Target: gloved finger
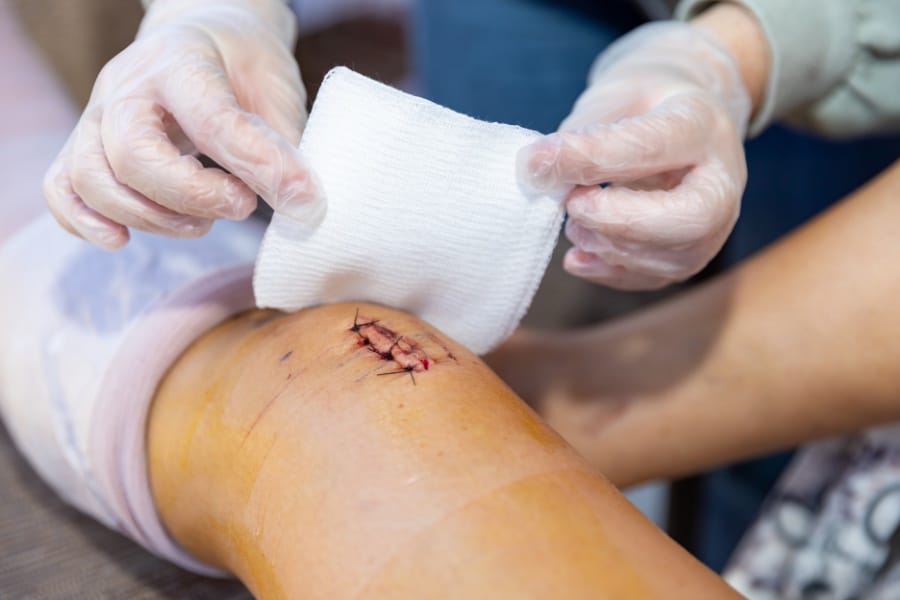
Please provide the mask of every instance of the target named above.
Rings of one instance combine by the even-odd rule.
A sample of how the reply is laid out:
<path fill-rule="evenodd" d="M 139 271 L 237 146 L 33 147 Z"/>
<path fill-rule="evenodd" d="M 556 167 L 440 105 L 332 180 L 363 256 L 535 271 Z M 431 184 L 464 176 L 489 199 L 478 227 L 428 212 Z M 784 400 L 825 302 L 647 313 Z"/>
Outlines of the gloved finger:
<path fill-rule="evenodd" d="M 679 185 L 690 171 L 692 167 L 688 167 L 678 170 L 658 173 L 644 178 L 616 184 L 633 190 L 644 191 L 663 190 L 668 191 L 673 189 Z"/>
<path fill-rule="evenodd" d="M 159 205 L 117 181 L 107 160 L 100 138 L 100 127 L 95 117 L 87 117 L 73 138 L 71 176 L 72 187 L 87 207 L 121 225 L 149 232 L 177 237 L 198 237 L 208 231 L 212 224 L 211 220 L 177 213 Z"/>
<path fill-rule="evenodd" d="M 689 98 L 686 94 L 671 97 L 649 112 L 640 116 L 628 117 L 612 123 L 599 123 L 585 127 L 577 131 L 561 131 L 550 135 L 523 150 L 525 156 L 519 160 L 525 167 L 524 180 L 539 190 L 559 184 L 592 185 L 609 182 L 619 182 L 643 178 L 662 172 L 676 170 L 690 165 L 701 157 L 711 130 L 712 112 L 702 100 Z"/>
<path fill-rule="evenodd" d="M 281 135 L 293 147 L 298 147 L 307 119 L 307 97 L 305 88 L 301 79 L 299 70 L 292 56 L 285 61 L 280 61 L 269 68 L 255 69 L 249 83 L 238 97 L 240 105 L 249 112 L 260 116 L 264 122 Z"/>
<path fill-rule="evenodd" d="M 568 220 L 565 231 L 566 236 L 584 256 L 591 255 L 609 267 L 617 267 L 622 272 L 632 273 L 635 278 L 649 278 L 663 282 L 672 282 L 686 279 L 701 269 L 706 263 L 705 249 L 690 248 L 683 251 L 674 251 L 670 248 L 657 247 L 628 240 L 611 238 L 583 226 L 572 220 Z M 584 258 L 579 265 L 579 275 L 585 277 L 590 263 Z"/>
<path fill-rule="evenodd" d="M 719 161 L 710 161 L 693 169 L 685 175 L 680 184 L 671 190 L 642 191 L 619 186 L 576 188 L 568 198 L 566 204 L 570 219 L 608 237 L 664 249 L 684 250 L 698 244 L 724 241 L 738 217 L 740 196 L 743 188 L 743 181 L 734 179 Z"/>
<path fill-rule="evenodd" d="M 277 211 L 311 225 L 319 224 L 325 213 L 324 196 L 299 151 L 260 118 L 244 111 L 238 104 L 221 67 L 208 65 L 199 72 L 197 68 L 177 70 L 166 82 L 164 97 L 165 103 L 187 135 L 201 151 L 229 170 L 258 194 Z M 202 86 L 202 95 L 196 88 Z"/>
<path fill-rule="evenodd" d="M 639 94 L 634 82 L 610 82 L 603 85 L 590 87 L 578 98 L 572 111 L 562 122 L 559 127 L 558 131 L 578 131 L 590 125 L 601 123 L 613 123 L 625 118 L 640 115 L 647 111 L 647 102 L 643 94 Z"/>
<path fill-rule="evenodd" d="M 208 230 L 208 219 L 224 218 L 241 220 L 249 216 L 257 205 L 256 194 L 238 179 L 218 169 L 204 167 L 195 157 L 182 154 L 166 133 L 165 111 L 152 100 L 132 97 L 105 106 L 97 133 L 97 143 L 102 142 L 101 152 L 116 180 L 139 193 L 126 204 L 137 210 L 148 200 L 169 211 L 153 211 L 147 225 L 161 227 L 173 235 L 193 235 L 199 225 Z M 123 207 L 129 194 L 113 192 L 113 183 L 105 179 L 102 186 L 95 185 L 94 193 L 104 190 L 103 199 L 78 190 L 92 207 L 110 216 L 110 206 L 113 200 Z M 175 213 L 195 217 L 191 219 L 169 219 L 170 225 L 166 225 L 164 217 Z M 97 148 L 86 146 L 85 151 L 96 153 Z M 84 137 L 87 143 L 93 146 L 94 138 Z M 130 225 L 149 232 L 147 226 Z M 101 168 L 95 159 L 92 167 Z"/>
<path fill-rule="evenodd" d="M 63 228 L 69 232 L 107 250 L 115 250 L 125 245 L 129 238 L 128 229 L 97 213 L 85 205 L 73 189 L 67 170 L 67 148 L 62 153 L 51 166 L 44 178 L 43 191 L 50 212 Z"/>
<path fill-rule="evenodd" d="M 661 289 L 674 281 L 670 278 L 655 276 L 629 270 L 625 267 L 608 263 L 602 257 L 572 247 L 566 254 L 564 258 L 564 269 L 569 273 L 577 277 L 616 289 L 628 291 L 643 291 Z"/>

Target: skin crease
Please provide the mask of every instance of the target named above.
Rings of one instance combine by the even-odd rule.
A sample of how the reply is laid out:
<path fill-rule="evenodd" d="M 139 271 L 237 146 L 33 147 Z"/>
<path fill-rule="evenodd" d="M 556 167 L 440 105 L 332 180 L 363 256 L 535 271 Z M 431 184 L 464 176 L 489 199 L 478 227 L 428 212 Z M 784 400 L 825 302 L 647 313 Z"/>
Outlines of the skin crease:
<path fill-rule="evenodd" d="M 447 597 L 714 598 L 734 596 L 730 588 L 652 525 L 530 410 L 477 357 L 414 318 L 397 311 L 370 305 L 343 304 L 316 308 L 290 315 L 255 311 L 226 322 L 202 337 L 181 357 L 160 386 L 150 414 L 147 436 L 150 479 L 161 517 L 176 540 L 201 559 L 237 574 L 259 598 Z M 360 322 L 373 319 L 414 344 L 431 359 L 428 371 L 381 376 L 376 373 L 397 370 L 399 364 L 373 353 L 351 328 L 357 308 Z"/>
<path fill-rule="evenodd" d="M 900 295 L 900 249 L 895 228 L 900 219 L 900 165 L 898 161 L 880 176 L 802 228 L 730 272 L 697 289 L 612 324 L 564 334 L 521 332 L 486 361 L 594 466 L 619 486 L 689 474 L 719 465 L 900 419 L 900 342 L 900 315 L 896 300 Z"/>

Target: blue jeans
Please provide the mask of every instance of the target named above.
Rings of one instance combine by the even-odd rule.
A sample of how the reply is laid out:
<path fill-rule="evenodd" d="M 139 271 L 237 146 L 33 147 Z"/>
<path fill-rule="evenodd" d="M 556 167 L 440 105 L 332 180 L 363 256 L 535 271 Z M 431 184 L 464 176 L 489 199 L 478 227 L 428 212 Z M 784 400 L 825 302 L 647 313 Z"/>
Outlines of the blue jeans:
<path fill-rule="evenodd" d="M 425 95 L 439 103 L 482 119 L 514 123 L 544 132 L 554 131 L 584 87 L 587 72 L 596 55 L 617 37 L 641 23 L 641 17 L 629 2 L 586 0 L 418 0 L 415 16 L 413 44 Z M 900 137 L 844 143 L 829 142 L 775 127 L 746 145 L 750 179 L 744 198 L 742 216 L 718 264 L 731 265 L 781 236 L 874 176 L 900 154 Z M 701 511 L 692 551 L 713 568 L 720 570 L 786 462 L 784 455 L 718 470 L 704 477 L 701 483 Z"/>

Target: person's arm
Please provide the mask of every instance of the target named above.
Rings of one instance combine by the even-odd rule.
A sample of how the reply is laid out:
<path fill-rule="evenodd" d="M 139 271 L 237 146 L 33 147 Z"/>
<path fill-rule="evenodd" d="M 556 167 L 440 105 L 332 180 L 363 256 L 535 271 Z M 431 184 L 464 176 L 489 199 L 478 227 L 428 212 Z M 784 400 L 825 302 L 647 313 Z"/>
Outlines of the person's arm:
<path fill-rule="evenodd" d="M 900 309 L 900 240 L 896 234 L 900 217 L 900 163 L 895 163 L 884 174 L 808 225 L 731 272 L 698 289 L 616 323 L 573 334 L 524 334 L 503 348 L 488 361 L 581 453 L 619 485 L 695 472 L 705 468 L 818 439 L 900 419 Z"/>
<path fill-rule="evenodd" d="M 180 358 L 159 387 L 149 418 L 147 434 L 149 476 L 159 512 L 170 533 L 196 557 L 236 574 L 261 598 L 589 597 L 593 598 L 730 597 L 729 588 L 648 522 L 528 409 L 477 357 L 413 317 L 379 306 L 346 303 L 289 314 L 251 312 L 213 329 Z"/>
<path fill-rule="evenodd" d="M 734 58 L 739 69 L 742 81 L 749 95 L 751 102 L 751 114 L 755 113 L 760 107 L 765 95 L 771 69 L 770 48 L 761 24 L 754 14 L 741 5 L 725 2 L 716 5 L 702 12 L 690 21 L 692 25 L 716 39 Z"/>
<path fill-rule="evenodd" d="M 704 19 L 706 13 L 726 8 L 743 10 L 752 15 L 764 31 L 771 59 L 765 93 L 750 127 L 750 135 L 762 132 L 773 120 L 785 118 L 791 122 L 827 135 L 842 136 L 900 130 L 900 95 L 897 91 L 900 80 L 900 15 L 894 0 L 681 0 L 676 14 L 683 19 Z"/>

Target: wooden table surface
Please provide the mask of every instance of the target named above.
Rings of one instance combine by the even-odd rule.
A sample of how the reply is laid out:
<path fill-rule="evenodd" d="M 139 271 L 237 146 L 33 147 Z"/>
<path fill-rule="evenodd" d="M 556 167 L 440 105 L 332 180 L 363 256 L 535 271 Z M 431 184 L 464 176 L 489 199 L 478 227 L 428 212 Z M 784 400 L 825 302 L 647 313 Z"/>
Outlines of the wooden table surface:
<path fill-rule="evenodd" d="M 139 600 L 188 599 L 239 600 L 253 597 L 238 582 L 209 579 L 190 574 L 153 556 L 134 543 L 65 505 L 35 474 L 15 449 L 6 431 L 0 427 L 0 600 L 35 600 L 132 599 Z"/>

